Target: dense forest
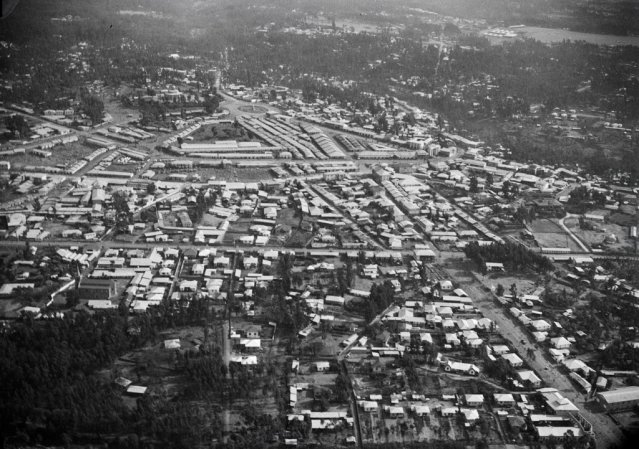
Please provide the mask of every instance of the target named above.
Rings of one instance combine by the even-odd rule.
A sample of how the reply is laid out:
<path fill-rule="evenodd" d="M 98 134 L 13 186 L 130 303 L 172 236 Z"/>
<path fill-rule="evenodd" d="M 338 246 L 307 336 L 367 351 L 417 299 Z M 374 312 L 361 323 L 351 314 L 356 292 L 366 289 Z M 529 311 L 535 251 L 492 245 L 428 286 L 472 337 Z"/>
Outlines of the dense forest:
<path fill-rule="evenodd" d="M 35 321 L 28 319 L 5 328 L 0 335 L 0 427 L 0 439 L 10 446 L 29 444 L 67 444 L 73 442 L 109 441 L 112 447 L 189 447 L 220 436 L 221 428 L 216 407 L 199 408 L 189 405 L 192 400 L 206 401 L 247 397 L 252 374 L 242 367 L 234 367 L 228 377 L 217 348 L 213 347 L 196 354 L 183 354 L 176 362 L 176 370 L 191 380 L 189 388 L 172 400 L 161 395 L 148 395 L 137 400 L 137 407 L 129 408 L 123 400 L 123 390 L 111 380 L 98 375 L 98 371 L 108 367 L 118 357 L 131 350 L 157 341 L 162 330 L 189 324 L 203 325 L 210 314 L 204 302 L 193 299 L 189 305 L 164 303 L 146 315 L 131 317 L 115 312 L 90 314 L 81 312 L 60 320 Z"/>

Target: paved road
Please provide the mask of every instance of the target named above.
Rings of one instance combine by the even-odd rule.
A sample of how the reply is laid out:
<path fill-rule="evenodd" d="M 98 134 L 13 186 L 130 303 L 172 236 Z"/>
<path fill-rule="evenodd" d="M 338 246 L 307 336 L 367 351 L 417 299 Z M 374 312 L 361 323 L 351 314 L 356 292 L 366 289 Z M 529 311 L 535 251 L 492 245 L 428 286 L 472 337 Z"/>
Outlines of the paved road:
<path fill-rule="evenodd" d="M 594 413 L 587 409 L 584 395 L 577 391 L 567 376 L 558 369 L 558 365 L 552 363 L 537 349 L 535 358 L 528 357 L 526 349 L 534 346 L 529 334 L 517 323 L 505 314 L 504 310 L 494 302 L 492 295 L 481 288 L 471 273 L 448 268 L 449 275 L 460 283 L 462 288 L 473 298 L 474 303 L 481 311 L 484 316 L 494 321 L 499 328 L 500 334 L 510 341 L 519 354 L 547 385 L 556 388 L 579 408 L 581 415 L 592 424 L 596 436 L 598 449 L 606 449 L 617 445 L 624 440 L 622 432 L 606 414 Z M 484 285 L 490 285 L 487 280 Z"/>
<path fill-rule="evenodd" d="M 42 241 L 28 241 L 29 246 L 42 247 L 68 248 L 74 246 L 79 246 L 89 249 L 110 248 L 133 249 L 150 249 L 156 247 L 160 248 L 197 249 L 214 249 L 222 252 L 227 251 L 260 252 L 268 250 L 276 250 L 282 252 L 293 252 L 297 255 L 309 255 L 314 252 L 320 251 L 328 257 L 339 257 L 346 252 L 353 250 L 345 249 L 316 249 L 294 248 L 279 246 L 240 246 L 230 245 L 210 246 L 201 244 L 168 242 L 138 242 L 104 241 L 70 240 L 53 239 Z M 26 240 L 5 240 L 0 242 L 0 248 L 25 248 Z M 406 256 L 415 254 L 413 250 L 385 250 L 377 250 L 383 252 L 391 252 L 400 253 Z"/>

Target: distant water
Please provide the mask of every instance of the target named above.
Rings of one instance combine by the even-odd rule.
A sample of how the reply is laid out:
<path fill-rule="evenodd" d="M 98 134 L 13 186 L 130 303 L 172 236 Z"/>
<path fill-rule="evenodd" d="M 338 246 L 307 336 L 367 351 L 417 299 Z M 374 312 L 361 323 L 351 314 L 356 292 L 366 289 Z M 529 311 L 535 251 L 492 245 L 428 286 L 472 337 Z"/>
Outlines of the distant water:
<path fill-rule="evenodd" d="M 639 36 L 621 36 L 602 34 L 576 32 L 561 29 L 524 26 L 526 27 L 514 28 L 511 30 L 516 32 L 521 36 L 532 38 L 545 43 L 551 43 L 562 42 L 563 40 L 578 41 L 584 41 L 592 44 L 613 46 L 616 45 L 626 45 L 639 46 Z"/>

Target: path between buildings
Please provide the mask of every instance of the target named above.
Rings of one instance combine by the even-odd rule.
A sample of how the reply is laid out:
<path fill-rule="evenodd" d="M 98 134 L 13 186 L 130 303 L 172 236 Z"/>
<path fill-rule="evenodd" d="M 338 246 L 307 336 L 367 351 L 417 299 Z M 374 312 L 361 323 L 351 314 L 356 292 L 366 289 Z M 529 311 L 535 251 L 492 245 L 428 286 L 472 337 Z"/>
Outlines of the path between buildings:
<path fill-rule="evenodd" d="M 572 214 L 568 214 L 559 220 L 559 224 L 560 226 L 582 250 L 589 253 L 591 250 L 572 232 L 565 224 L 565 218 L 573 218 L 578 217 L 578 215 Z"/>

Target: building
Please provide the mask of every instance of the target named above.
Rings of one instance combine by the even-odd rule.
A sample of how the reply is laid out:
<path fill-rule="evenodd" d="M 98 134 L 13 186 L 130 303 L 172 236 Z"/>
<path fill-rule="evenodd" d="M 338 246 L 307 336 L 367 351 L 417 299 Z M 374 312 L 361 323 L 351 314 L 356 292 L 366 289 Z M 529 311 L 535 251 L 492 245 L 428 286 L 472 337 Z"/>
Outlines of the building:
<path fill-rule="evenodd" d="M 512 394 L 506 393 L 495 393 L 494 395 L 493 393 L 493 398 L 496 404 L 502 406 L 514 405 L 516 401 L 515 400 Z"/>
<path fill-rule="evenodd" d="M 466 363 L 450 361 L 447 361 L 444 365 L 444 371 L 449 372 L 454 372 L 466 374 L 473 376 L 479 375 L 480 369 L 475 365 Z"/>
<path fill-rule="evenodd" d="M 491 262 L 485 262 L 485 267 L 487 272 L 505 272 L 505 269 L 503 263 Z"/>
<path fill-rule="evenodd" d="M 107 279 L 100 279 L 86 278 L 81 280 L 79 287 L 79 297 L 81 300 L 108 299 L 115 295 L 115 284 L 113 280 Z"/>
<path fill-rule="evenodd" d="M 626 387 L 610 391 L 598 393 L 597 398 L 598 402 L 609 412 L 615 412 L 632 409 L 634 407 L 639 403 L 639 387 L 635 386 L 631 387 Z"/>
<path fill-rule="evenodd" d="M 5 283 L 0 288 L 0 296 L 7 297 L 13 295 L 15 291 L 22 289 L 33 289 L 36 285 L 32 283 Z"/>
<path fill-rule="evenodd" d="M 319 372 L 325 372 L 330 370 L 330 363 L 327 361 L 318 361 L 313 363 L 316 371 Z"/>
<path fill-rule="evenodd" d="M 474 407 L 478 407 L 482 406 L 484 402 L 484 398 L 483 394 L 465 394 L 464 398 L 465 400 L 465 404 L 468 406 Z"/>
<path fill-rule="evenodd" d="M 556 415 L 568 415 L 572 413 L 579 412 L 579 410 L 570 400 L 563 396 L 560 392 L 553 388 L 547 388 L 539 390 L 539 391 L 544 399 L 547 407 Z"/>
<path fill-rule="evenodd" d="M 529 370 L 523 370 L 517 372 L 517 376 L 521 382 L 525 385 L 528 381 L 532 387 L 537 388 L 541 385 L 541 380 L 533 371 Z"/>
<path fill-rule="evenodd" d="M 557 349 L 567 349 L 571 346 L 571 342 L 565 338 L 563 337 L 558 337 L 556 338 L 552 338 L 551 337 L 550 342 L 553 347 Z"/>
<path fill-rule="evenodd" d="M 531 324 L 534 329 L 539 332 L 546 331 L 550 330 L 551 326 L 547 321 L 543 320 L 536 320 L 531 323 Z"/>
<path fill-rule="evenodd" d="M 517 354 L 511 353 L 507 353 L 502 355 L 502 358 L 506 360 L 508 362 L 511 367 L 516 368 L 520 367 L 523 365 L 523 361 Z"/>

